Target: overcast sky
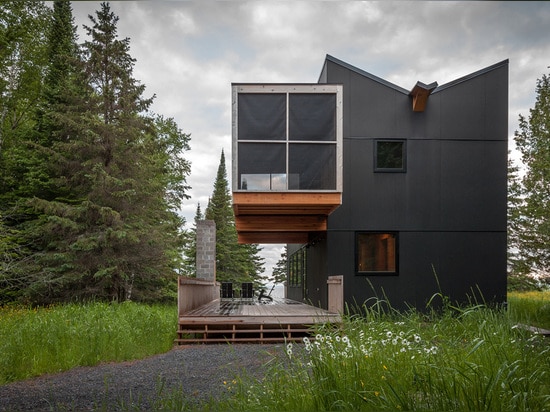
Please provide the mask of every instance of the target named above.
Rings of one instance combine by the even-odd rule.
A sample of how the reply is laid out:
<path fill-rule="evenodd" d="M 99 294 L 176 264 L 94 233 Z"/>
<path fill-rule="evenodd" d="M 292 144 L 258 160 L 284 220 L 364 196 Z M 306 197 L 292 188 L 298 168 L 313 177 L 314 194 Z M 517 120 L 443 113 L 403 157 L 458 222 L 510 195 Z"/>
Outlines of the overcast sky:
<path fill-rule="evenodd" d="M 317 82 L 326 54 L 330 55 L 409 90 L 419 81 L 441 85 L 506 59 L 510 60 L 509 99 L 509 133 L 511 145 L 519 114 L 527 115 L 535 100 L 536 80 L 550 70 L 550 2 L 439 2 L 287 1 L 118 1 L 110 2 L 112 11 L 119 17 L 118 32 L 120 38 L 130 37 L 131 56 L 136 58 L 134 77 L 147 86 L 145 97 L 155 94 L 154 111 L 167 117 L 173 117 L 184 132 L 191 134 L 191 149 L 186 156 L 192 163 L 190 199 L 181 211 L 191 224 L 198 202 L 204 210 L 211 195 L 222 148 L 226 155 L 228 178 L 231 179 L 231 82 Z M 100 8 L 100 1 L 72 2 L 75 21 L 79 28 L 79 43 L 86 39 L 80 27 L 90 23 L 87 16 Z M 271 275 L 271 265 L 280 258 L 281 246 L 264 247 L 267 274 Z"/>

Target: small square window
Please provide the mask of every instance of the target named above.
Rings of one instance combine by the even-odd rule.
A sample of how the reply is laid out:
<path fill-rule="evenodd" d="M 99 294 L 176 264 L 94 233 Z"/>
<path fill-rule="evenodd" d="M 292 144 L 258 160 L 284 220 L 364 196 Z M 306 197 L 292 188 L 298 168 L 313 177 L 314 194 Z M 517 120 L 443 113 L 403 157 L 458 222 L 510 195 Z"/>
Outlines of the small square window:
<path fill-rule="evenodd" d="M 375 158 L 375 171 L 380 172 L 406 172 L 406 142 L 403 140 L 375 140 L 375 148 L 374 152 Z"/>
<path fill-rule="evenodd" d="M 357 270 L 358 274 L 397 274 L 398 265 L 397 254 L 397 233 L 358 233 L 356 237 L 356 242 Z"/>

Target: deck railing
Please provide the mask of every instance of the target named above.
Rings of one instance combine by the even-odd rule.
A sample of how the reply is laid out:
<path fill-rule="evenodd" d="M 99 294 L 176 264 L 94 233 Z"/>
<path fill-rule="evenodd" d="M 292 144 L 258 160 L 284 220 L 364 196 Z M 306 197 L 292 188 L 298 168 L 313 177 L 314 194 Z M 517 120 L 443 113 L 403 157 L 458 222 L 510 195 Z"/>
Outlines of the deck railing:
<path fill-rule="evenodd" d="M 215 281 L 197 278 L 179 277 L 178 284 L 178 313 L 180 317 L 184 313 L 197 308 L 214 300 L 220 298 L 220 284 Z"/>

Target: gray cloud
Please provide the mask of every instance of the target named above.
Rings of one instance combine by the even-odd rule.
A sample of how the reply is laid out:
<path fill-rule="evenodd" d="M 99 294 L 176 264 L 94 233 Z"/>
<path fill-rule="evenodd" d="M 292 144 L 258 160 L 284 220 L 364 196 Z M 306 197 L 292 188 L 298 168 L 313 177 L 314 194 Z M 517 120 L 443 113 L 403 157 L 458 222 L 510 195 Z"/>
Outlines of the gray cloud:
<path fill-rule="evenodd" d="M 152 110 L 173 117 L 184 131 L 192 134 L 191 149 L 187 156 L 192 162 L 191 199 L 182 212 L 191 223 L 198 203 L 204 208 L 212 191 L 221 151 L 225 151 L 230 179 L 231 149 L 231 115 L 230 82 L 316 82 L 327 53 L 407 89 L 412 87 L 416 81 L 446 83 L 505 59 L 510 59 L 510 109 L 509 136 L 513 136 L 519 113 L 527 114 L 534 101 L 535 81 L 548 71 L 550 51 L 549 33 L 550 21 L 550 4 L 545 2 L 453 2 L 275 1 L 145 1 L 139 2 L 111 2 L 112 11 L 120 18 L 118 27 L 120 37 L 131 37 L 131 55 L 136 58 L 135 77 L 147 86 L 146 94 L 157 96 Z M 79 26 L 90 23 L 85 17 L 99 9 L 99 2 L 73 2 L 75 21 Z M 269 274 L 280 253 L 280 246 L 268 246 L 265 250 Z"/>

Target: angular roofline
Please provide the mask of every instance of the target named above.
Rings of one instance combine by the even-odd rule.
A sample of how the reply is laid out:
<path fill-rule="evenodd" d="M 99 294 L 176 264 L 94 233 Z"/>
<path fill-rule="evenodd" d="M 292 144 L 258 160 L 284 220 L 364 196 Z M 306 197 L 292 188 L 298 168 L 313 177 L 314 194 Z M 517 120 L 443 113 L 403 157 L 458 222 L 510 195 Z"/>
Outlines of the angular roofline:
<path fill-rule="evenodd" d="M 454 86 L 458 84 L 469 80 L 484 74 L 501 67 L 509 64 L 509 58 L 504 60 L 487 67 L 474 72 L 442 85 L 436 88 L 432 93 L 432 94 Z"/>
<path fill-rule="evenodd" d="M 325 60 L 326 61 L 330 61 L 359 74 L 370 79 L 380 83 L 395 90 L 408 95 L 409 91 L 388 81 L 374 75 L 347 63 L 332 56 L 327 54 Z"/>
<path fill-rule="evenodd" d="M 365 71 L 327 54 L 325 60 L 332 62 L 370 79 L 380 83 L 395 90 L 408 95 L 410 91 L 381 78 Z M 464 76 L 452 81 L 439 86 L 434 89 L 431 94 L 436 93 L 486 73 L 501 67 L 509 63 L 509 58 L 502 61 Z"/>

